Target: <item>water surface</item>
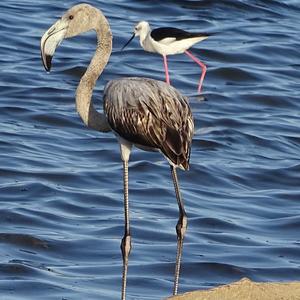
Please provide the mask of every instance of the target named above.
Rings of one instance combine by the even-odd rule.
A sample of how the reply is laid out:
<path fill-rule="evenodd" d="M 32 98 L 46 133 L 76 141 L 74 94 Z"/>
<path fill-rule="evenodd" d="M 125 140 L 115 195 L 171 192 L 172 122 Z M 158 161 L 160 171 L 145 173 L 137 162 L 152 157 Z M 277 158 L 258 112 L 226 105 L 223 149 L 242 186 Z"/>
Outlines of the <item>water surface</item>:
<path fill-rule="evenodd" d="M 158 55 L 143 52 L 136 39 L 124 52 L 119 50 L 130 36 L 135 22 L 147 19 L 153 27 L 171 26 L 194 31 L 214 32 L 213 36 L 193 48 L 192 52 L 207 64 L 208 70 L 203 89 L 204 102 L 196 93 L 200 69 L 185 54 L 169 57 L 171 83 L 190 99 L 196 126 L 189 172 L 178 172 L 189 221 L 185 243 L 179 292 L 216 286 L 246 277 L 258 281 L 279 281 L 300 280 L 300 201 L 300 135 L 299 126 L 300 52 L 299 22 L 300 6 L 298 1 L 153 1 L 119 0 L 115 1 L 85 1 L 102 9 L 110 22 L 114 37 L 114 48 L 110 61 L 95 90 L 95 105 L 101 110 L 102 89 L 108 80 L 124 76 L 144 76 L 164 80 L 162 58 Z M 95 35 L 89 34 L 63 42 L 53 59 L 53 71 L 47 75 L 41 66 L 39 45 L 42 34 L 67 9 L 77 2 L 71 1 L 25 1 L 7 0 L 0 3 L 0 98 L 0 223 L 0 300 L 44 299 L 116 299 L 120 297 L 122 260 L 119 246 L 123 231 L 122 165 L 115 137 L 111 134 L 98 133 L 84 127 L 75 110 L 74 99 L 75 89 L 95 49 Z M 176 246 L 175 226 L 177 222 L 178 211 L 167 162 L 158 154 L 136 150 L 132 153 L 130 167 L 130 202 L 133 248 L 130 258 L 128 285 L 128 299 L 161 299 L 171 294 Z"/>

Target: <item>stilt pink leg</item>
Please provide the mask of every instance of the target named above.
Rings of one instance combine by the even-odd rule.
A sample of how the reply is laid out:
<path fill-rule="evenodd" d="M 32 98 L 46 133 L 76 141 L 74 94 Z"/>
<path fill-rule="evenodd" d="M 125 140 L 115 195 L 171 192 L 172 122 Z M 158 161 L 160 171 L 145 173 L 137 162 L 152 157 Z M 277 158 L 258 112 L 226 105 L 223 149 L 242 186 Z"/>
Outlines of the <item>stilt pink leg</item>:
<path fill-rule="evenodd" d="M 166 81 L 169 85 L 170 83 L 168 68 L 167 61 L 167 56 L 165 55 L 163 55 L 164 64 L 165 72 Z"/>
<path fill-rule="evenodd" d="M 195 62 L 201 67 L 202 71 L 202 72 L 199 83 L 198 89 L 198 93 L 202 92 L 201 91 L 203 81 L 206 73 L 206 69 L 207 69 L 206 65 L 203 63 L 188 51 L 186 49 L 185 53 Z"/>

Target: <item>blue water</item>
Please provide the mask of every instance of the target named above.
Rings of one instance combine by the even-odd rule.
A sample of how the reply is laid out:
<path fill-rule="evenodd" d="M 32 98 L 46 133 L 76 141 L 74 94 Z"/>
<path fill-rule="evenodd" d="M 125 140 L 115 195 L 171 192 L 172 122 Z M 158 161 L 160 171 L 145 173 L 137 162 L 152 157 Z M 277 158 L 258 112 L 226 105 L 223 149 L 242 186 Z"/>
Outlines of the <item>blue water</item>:
<path fill-rule="evenodd" d="M 144 76 L 164 80 L 162 57 L 144 52 L 136 39 L 124 52 L 119 50 L 131 35 L 134 23 L 147 19 L 153 27 L 171 26 L 193 31 L 215 32 L 209 39 L 193 47 L 192 53 L 207 64 L 208 69 L 203 88 L 203 97 L 196 92 L 200 69 L 186 55 L 169 56 L 170 79 L 173 85 L 190 98 L 196 126 L 192 149 L 190 172 L 178 171 L 189 222 L 184 248 L 179 291 L 184 292 L 195 289 L 212 287 L 237 280 L 245 276 L 257 281 L 279 281 L 300 280 L 300 120 L 300 68 L 299 1 L 233 1 L 148 1 L 121 0 L 117 1 L 86 1 L 103 10 L 110 22 L 114 37 L 114 49 L 109 64 L 98 83 L 94 94 L 97 107 L 101 109 L 102 90 L 108 80 L 124 76 Z M 120 299 L 121 265 L 120 240 L 123 234 L 122 166 L 117 143 L 113 134 L 98 133 L 84 127 L 75 110 L 74 92 L 95 48 L 95 37 L 92 33 L 63 42 L 54 57 L 52 73 L 47 74 L 42 67 L 39 48 L 41 36 L 58 17 L 77 1 L 5 0 L 0 3 L 0 123 L 0 300 L 46 299 L 73 300 Z M 133 246 L 129 262 L 128 299 L 161 299 L 170 295 L 172 291 L 176 246 L 175 228 L 178 212 L 168 165 L 160 154 L 136 150 L 132 153 L 130 167 L 130 204 Z"/>

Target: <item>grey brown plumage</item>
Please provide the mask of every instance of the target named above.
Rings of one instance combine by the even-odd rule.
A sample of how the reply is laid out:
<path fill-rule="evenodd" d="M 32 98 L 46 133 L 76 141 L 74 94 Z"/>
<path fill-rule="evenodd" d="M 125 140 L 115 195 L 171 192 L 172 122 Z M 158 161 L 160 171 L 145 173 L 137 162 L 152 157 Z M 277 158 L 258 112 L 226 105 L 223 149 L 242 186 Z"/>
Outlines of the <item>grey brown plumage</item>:
<path fill-rule="evenodd" d="M 111 127 L 116 133 L 130 142 L 136 145 L 160 150 L 174 165 L 188 170 L 192 137 L 194 128 L 192 114 L 187 99 L 180 94 L 177 90 L 163 82 L 145 78 L 125 78 L 117 80 L 110 81 L 106 87 L 104 93 L 104 109 L 109 123 Z"/>

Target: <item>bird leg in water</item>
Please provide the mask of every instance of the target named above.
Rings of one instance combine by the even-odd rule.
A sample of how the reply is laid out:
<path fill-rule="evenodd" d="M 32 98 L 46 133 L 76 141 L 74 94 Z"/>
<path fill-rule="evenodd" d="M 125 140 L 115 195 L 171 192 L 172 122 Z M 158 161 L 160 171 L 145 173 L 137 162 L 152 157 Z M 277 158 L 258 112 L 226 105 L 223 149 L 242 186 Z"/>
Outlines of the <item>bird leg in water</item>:
<path fill-rule="evenodd" d="M 166 55 L 163 55 L 164 65 L 165 71 L 166 81 L 169 85 L 170 83 L 169 74 L 168 70 L 167 57 Z"/>
<path fill-rule="evenodd" d="M 198 59 L 188 51 L 187 50 L 185 51 L 186 55 L 187 55 L 195 62 L 201 67 L 202 71 L 202 72 L 199 83 L 198 89 L 198 93 L 202 92 L 201 91 L 202 85 L 206 72 L 207 68 L 205 64 Z"/>
<path fill-rule="evenodd" d="M 121 247 L 123 259 L 123 265 L 122 286 L 122 300 L 126 300 L 126 286 L 127 280 L 128 262 L 128 258 L 130 253 L 131 247 L 131 237 L 130 233 L 129 216 L 129 211 L 128 190 L 128 160 L 124 161 L 123 161 L 124 183 L 124 200 L 125 222 L 125 231 L 124 236 L 121 243 Z"/>
<path fill-rule="evenodd" d="M 184 236 L 187 228 L 187 216 L 185 212 L 183 201 L 180 193 L 177 176 L 176 169 L 174 166 L 170 166 L 171 168 L 171 172 L 175 190 L 177 202 L 178 202 L 179 212 L 179 217 L 178 222 L 176 227 L 177 237 L 177 247 L 176 262 L 175 273 L 174 282 L 173 295 L 177 295 L 179 281 L 180 269 L 182 253 Z"/>

